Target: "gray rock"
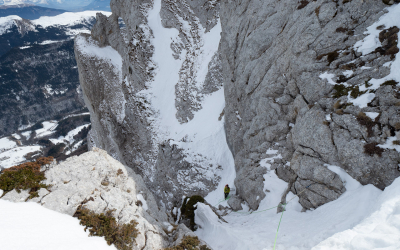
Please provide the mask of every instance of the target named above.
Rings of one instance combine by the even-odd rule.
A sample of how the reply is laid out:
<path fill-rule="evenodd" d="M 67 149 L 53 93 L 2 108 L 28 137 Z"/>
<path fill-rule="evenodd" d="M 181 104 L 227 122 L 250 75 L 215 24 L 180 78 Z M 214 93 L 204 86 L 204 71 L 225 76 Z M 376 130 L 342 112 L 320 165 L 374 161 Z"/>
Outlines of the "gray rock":
<path fill-rule="evenodd" d="M 15 189 L 5 194 L 1 199 L 13 202 L 25 202 L 28 198 L 30 196 L 29 191 L 31 190 L 22 190 L 18 193 Z"/>
<path fill-rule="evenodd" d="M 38 197 L 37 197 L 27 200 L 29 202 L 40 202 L 44 197 L 50 193 L 47 189 L 43 188 L 41 188 L 38 192 Z"/>
<path fill-rule="evenodd" d="M 235 195 L 231 195 L 233 196 L 228 200 L 228 204 L 234 211 L 243 210 L 242 206 L 241 205 L 241 204 L 243 201 Z"/>
<path fill-rule="evenodd" d="M 322 159 L 326 162 L 333 162 L 337 159 L 335 146 L 333 144 L 332 137 L 332 133 L 329 127 L 324 123 L 325 119 L 325 114 L 319 106 L 320 105 L 315 105 L 312 109 L 308 111 L 305 115 L 297 120 L 295 125 L 291 132 L 292 136 L 293 143 L 295 148 L 299 146 L 306 147 L 311 149 Z"/>

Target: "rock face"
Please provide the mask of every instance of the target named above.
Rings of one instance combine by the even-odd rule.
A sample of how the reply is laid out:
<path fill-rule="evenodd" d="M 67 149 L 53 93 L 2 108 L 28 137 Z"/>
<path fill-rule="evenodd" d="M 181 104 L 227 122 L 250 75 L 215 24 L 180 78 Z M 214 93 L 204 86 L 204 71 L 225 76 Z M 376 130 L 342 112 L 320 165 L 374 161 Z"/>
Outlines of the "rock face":
<path fill-rule="evenodd" d="M 208 1 L 138 0 L 134 1 L 112 0 L 111 6 L 113 13 L 109 18 L 99 14 L 91 36 L 80 36 L 76 39 L 75 48 L 85 101 L 91 112 L 93 129 L 90 133 L 92 145 L 105 149 L 114 157 L 141 174 L 149 188 L 169 209 L 180 203 L 182 195 L 206 194 L 214 189 L 219 177 L 212 166 L 204 172 L 208 162 L 203 156 L 199 162 L 191 160 L 196 153 L 188 149 L 189 141 L 197 141 L 195 137 L 177 139 L 163 129 L 172 120 L 189 125 L 205 107 L 207 95 L 218 92 L 223 81 L 225 107 L 219 118 L 224 120 L 227 144 L 233 155 L 236 172 L 235 185 L 237 189 L 233 204 L 238 210 L 243 199 L 253 209 L 257 209 L 260 201 L 268 194 L 263 190 L 264 174 L 272 170 L 289 185 L 288 191 L 299 194 L 301 205 L 306 209 L 314 208 L 336 199 L 346 190 L 340 177 L 329 169 L 331 165 L 339 166 L 363 184 L 372 184 L 383 190 L 399 175 L 398 164 L 400 154 L 395 150 L 382 148 L 400 131 L 399 105 L 399 90 L 396 83 L 374 84 L 376 79 L 382 79 L 390 74 L 388 65 L 399 51 L 396 43 L 398 28 L 379 25 L 380 33 L 377 39 L 382 43 L 374 51 L 363 54 L 358 48 L 365 31 L 383 15 L 387 6 L 381 1 L 335 1 L 327 0 L 305 1 L 281 0 Z M 160 111 L 154 107 L 155 100 L 146 96 L 162 71 L 157 53 L 159 29 L 168 28 L 177 35 L 162 41 L 170 46 L 166 48 L 176 61 L 181 63 L 177 74 L 164 75 L 165 86 L 170 81 L 174 81 L 174 107 L 165 123 L 157 123 Z M 203 30 L 212 32 L 218 28 L 218 19 L 222 27 L 219 48 L 209 61 L 200 59 L 206 35 Z M 118 63 L 110 63 L 112 59 L 88 53 L 88 45 L 98 49 L 112 49 L 119 54 Z M 195 67 L 201 63 L 207 66 L 205 79 L 200 86 L 197 77 L 203 71 Z M 260 162 L 271 157 L 270 150 L 274 150 L 274 162 L 271 168 L 264 167 Z M 155 10 L 162 23 L 157 26 L 151 23 Z M 119 17 L 125 21 L 127 29 L 120 29 L 116 23 Z M 360 104 L 360 95 L 370 100 Z M 211 179 L 207 177 L 206 171 L 212 175 Z M 181 171 L 187 171 L 182 179 Z M 286 191 L 282 198 L 285 203 Z M 199 189 L 202 185 L 208 188 Z"/>
<path fill-rule="evenodd" d="M 102 150 L 96 148 L 78 157 L 72 157 L 57 165 L 53 164 L 47 167 L 45 174 L 47 179 L 44 183 L 51 185 L 50 192 L 45 189 L 39 190 L 39 197 L 29 200 L 29 202 L 36 202 L 49 209 L 73 216 L 77 209 L 81 205 L 94 212 L 99 214 L 114 209 L 113 215 L 119 223 L 129 223 L 132 219 L 138 222 L 137 228 L 139 232 L 134 249 L 160 249 L 170 246 L 173 241 L 172 226 L 169 222 L 169 218 L 164 210 L 158 208 L 154 197 L 145 185 L 141 177 L 125 167 Z M 5 195 L 2 199 L 17 202 L 24 202 L 29 195 L 29 190 L 23 190 L 19 194 L 14 190 Z M 175 233 L 177 238 L 191 233 L 183 224 Z"/>
<path fill-rule="evenodd" d="M 373 142 L 384 143 L 393 124 L 383 119 L 389 110 L 398 109 L 383 102 L 378 103 L 378 98 L 382 98 L 383 89 L 397 94 L 397 88 L 381 86 L 376 92 L 375 104 L 362 108 L 355 106 L 339 107 L 338 99 L 333 97 L 333 86 L 319 75 L 328 72 L 337 75 L 337 83 L 345 82 L 352 86 L 362 84 L 372 78 L 382 78 L 389 73 L 382 65 L 391 60 L 389 56 L 373 53 L 365 57 L 360 57 L 361 53 L 354 51 L 353 46 L 362 36 L 367 27 L 378 20 L 385 5 L 380 1 L 331 1 L 324 0 L 312 1 L 260 1 L 246 0 L 239 3 L 228 1 L 221 1 L 221 20 L 223 32 L 221 43 L 221 54 L 223 70 L 226 103 L 225 112 L 227 140 L 234 155 L 237 177 L 235 182 L 240 196 L 248 202 L 253 209 L 259 205 L 256 196 L 265 197 L 264 191 L 253 187 L 262 187 L 262 175 L 258 162 L 265 157 L 263 153 L 273 146 L 283 155 L 282 162 L 276 164 L 276 173 L 283 179 L 292 184 L 292 192 L 298 193 L 311 183 L 316 183 L 301 195 L 300 203 L 306 208 L 314 208 L 338 197 L 345 189 L 339 177 L 328 169 L 324 164 L 338 165 L 363 184 L 371 183 L 382 189 L 400 175 L 397 169 L 399 153 L 393 150 L 385 150 L 381 156 L 364 154 L 364 145 Z M 381 114 L 371 135 L 367 135 L 367 127 L 360 124 L 356 117 L 361 111 L 366 112 L 370 111 Z M 344 77 L 343 71 L 353 69 L 351 76 Z M 364 65 L 376 70 L 363 71 Z M 341 98 L 343 104 L 347 102 L 347 98 Z M 397 116 L 392 110 L 392 119 Z M 395 97 L 391 103 L 399 101 Z M 238 113 L 242 119 L 237 118 Z"/>
<path fill-rule="evenodd" d="M 212 161 L 197 151 L 193 151 L 186 145 L 193 142 L 190 137 L 171 132 L 170 127 L 163 131 L 159 128 L 165 126 L 159 119 L 162 115 L 153 105 L 153 96 L 145 93 L 151 90 L 151 85 L 160 66 L 152 60 L 155 53 L 154 34 L 150 27 L 148 17 L 154 6 L 152 1 L 124 1 L 116 0 L 111 2 L 112 15 L 108 17 L 98 13 L 96 23 L 90 36 L 80 34 L 75 41 L 75 50 L 84 98 L 91 113 L 92 129 L 89 134 L 89 145 L 104 149 L 112 156 L 133 169 L 143 177 L 146 184 L 157 197 L 159 204 L 169 209 L 181 204 L 182 196 L 205 195 L 216 187 L 219 180 L 218 172 L 220 168 L 218 162 Z M 202 109 L 202 100 L 222 88 L 222 77 L 219 53 L 211 53 L 203 48 L 207 41 L 205 31 L 217 28 L 219 3 L 211 1 L 162 1 L 154 2 L 160 8 L 161 24 L 171 30 L 179 30 L 179 34 L 168 47 L 173 57 L 172 60 L 182 64 L 177 69 L 177 80 L 172 87 L 176 98 L 171 101 L 175 110 L 172 119 L 176 119 L 176 128 L 194 119 L 194 113 Z M 117 18 L 123 18 L 127 28 L 120 29 Z M 217 52 L 219 38 L 212 48 Z M 220 118 L 221 135 L 223 123 Z M 94 53 L 90 48 L 94 48 L 99 54 Z M 108 56 L 112 52 L 113 56 Z"/>

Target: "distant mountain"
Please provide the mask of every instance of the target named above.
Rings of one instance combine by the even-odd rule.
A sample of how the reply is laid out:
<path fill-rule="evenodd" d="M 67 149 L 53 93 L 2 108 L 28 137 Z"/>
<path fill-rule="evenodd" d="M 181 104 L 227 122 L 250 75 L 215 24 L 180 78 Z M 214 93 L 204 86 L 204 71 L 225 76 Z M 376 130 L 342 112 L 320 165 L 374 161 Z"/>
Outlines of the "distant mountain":
<path fill-rule="evenodd" d="M 51 119 L 57 115 L 83 110 L 84 105 L 80 98 L 77 65 L 75 60 L 73 39 L 76 34 L 83 32 L 90 33 L 91 28 L 95 22 L 96 10 L 75 13 L 68 12 L 52 17 L 43 17 L 31 21 L 15 16 L 4 17 L 0 18 L 0 136 L 12 134 L 19 129 L 44 120 Z M 103 14 L 110 15 L 109 11 Z"/>
<path fill-rule="evenodd" d="M 17 5 L 4 5 L 0 6 L 0 17 L 4 17 L 12 15 L 16 15 L 22 18 L 31 20 L 40 18 L 42 16 L 55 16 L 66 12 L 65 10 L 48 8 L 26 4 L 21 4 Z"/>
<path fill-rule="evenodd" d="M 69 10 L 73 10 L 84 7 L 88 5 L 94 1 L 92 0 L 0 0 L 0 5 L 7 5 L 28 4 L 33 4 L 39 6 L 50 8 L 61 9 Z"/>
<path fill-rule="evenodd" d="M 107 11 L 111 11 L 110 4 L 110 0 L 96 0 L 94 1 L 88 5 L 80 9 L 78 9 L 79 11 L 88 10 L 98 10 Z"/>

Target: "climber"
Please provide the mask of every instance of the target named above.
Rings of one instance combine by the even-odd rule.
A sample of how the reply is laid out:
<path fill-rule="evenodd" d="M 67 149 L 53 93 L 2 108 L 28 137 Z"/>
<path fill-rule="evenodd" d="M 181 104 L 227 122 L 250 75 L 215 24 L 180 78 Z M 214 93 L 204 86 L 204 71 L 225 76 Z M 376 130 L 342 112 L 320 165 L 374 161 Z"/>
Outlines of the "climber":
<path fill-rule="evenodd" d="M 225 200 L 226 199 L 227 199 L 230 192 L 230 189 L 228 184 L 227 184 L 224 189 Z"/>

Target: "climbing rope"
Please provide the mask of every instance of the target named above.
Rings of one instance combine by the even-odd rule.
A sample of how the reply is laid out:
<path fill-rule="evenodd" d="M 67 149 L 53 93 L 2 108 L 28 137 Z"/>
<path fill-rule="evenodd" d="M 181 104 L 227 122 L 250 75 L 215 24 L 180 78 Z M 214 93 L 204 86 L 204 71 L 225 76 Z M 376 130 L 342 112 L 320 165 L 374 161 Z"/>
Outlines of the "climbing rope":
<path fill-rule="evenodd" d="M 275 239 L 273 250 L 275 250 L 277 238 L 280 225 L 282 220 L 283 214 L 285 210 L 285 206 L 286 208 L 287 203 L 286 203 L 283 208 L 283 209 L 280 220 L 278 226 Z"/>
<path fill-rule="evenodd" d="M 293 197 L 285 204 L 280 204 L 277 206 L 269 208 L 264 210 L 251 212 L 245 212 L 233 211 L 233 212 L 241 214 L 246 214 L 259 213 L 267 211 L 272 209 L 277 208 L 280 206 L 283 206 L 282 214 L 281 215 L 277 230 L 275 238 L 273 250 L 275 250 L 276 246 L 277 239 L 280 226 L 282 220 L 283 214 L 285 210 L 286 205 L 296 197 L 297 197 L 301 194 L 312 185 L 317 183 L 312 183 L 306 187 L 299 193 L 297 194 Z M 215 206 L 225 201 L 229 200 L 230 196 L 227 197 L 229 198 L 220 200 Z"/>

